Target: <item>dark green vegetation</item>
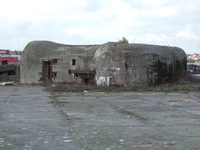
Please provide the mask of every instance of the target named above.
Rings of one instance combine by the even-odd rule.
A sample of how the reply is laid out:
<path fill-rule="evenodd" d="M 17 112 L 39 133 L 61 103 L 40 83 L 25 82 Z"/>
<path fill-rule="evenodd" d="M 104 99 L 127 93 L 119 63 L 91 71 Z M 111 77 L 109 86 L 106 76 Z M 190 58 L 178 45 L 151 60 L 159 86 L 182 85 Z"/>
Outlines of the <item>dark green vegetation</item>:
<path fill-rule="evenodd" d="M 158 60 L 152 65 L 152 69 L 148 69 L 147 73 L 148 83 L 149 85 L 156 84 L 156 85 L 164 83 L 172 83 L 182 78 L 186 78 L 187 75 L 186 70 L 186 60 L 183 60 L 183 62 L 177 60 L 174 64 L 169 64 L 169 65 L 166 63 L 159 60 Z M 154 78 L 151 78 L 152 75 L 153 77 L 153 74 L 156 74 Z M 174 68 L 173 66 L 174 65 Z"/>

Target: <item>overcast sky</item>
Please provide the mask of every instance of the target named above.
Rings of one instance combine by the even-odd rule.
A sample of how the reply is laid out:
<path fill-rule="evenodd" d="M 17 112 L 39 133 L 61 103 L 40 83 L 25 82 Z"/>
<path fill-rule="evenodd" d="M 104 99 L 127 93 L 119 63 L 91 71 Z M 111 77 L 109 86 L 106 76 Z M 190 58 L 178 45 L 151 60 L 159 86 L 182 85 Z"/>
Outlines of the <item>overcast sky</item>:
<path fill-rule="evenodd" d="M 200 0 L 1 0 L 0 17 L 0 49 L 23 50 L 28 42 L 36 40 L 46 40 L 66 44 L 102 44 L 111 41 L 118 41 L 123 36 L 127 38 L 130 43 L 139 43 L 174 46 L 182 48 L 187 53 L 200 53 Z"/>

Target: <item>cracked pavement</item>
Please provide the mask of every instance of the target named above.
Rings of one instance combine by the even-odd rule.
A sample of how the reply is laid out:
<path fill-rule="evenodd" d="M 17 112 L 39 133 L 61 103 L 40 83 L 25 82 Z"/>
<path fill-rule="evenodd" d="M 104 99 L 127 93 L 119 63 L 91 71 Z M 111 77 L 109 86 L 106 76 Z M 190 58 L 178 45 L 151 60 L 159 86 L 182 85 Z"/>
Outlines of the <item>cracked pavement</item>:
<path fill-rule="evenodd" d="M 0 149 L 5 150 L 9 149 L 13 150 L 17 149 L 22 150 L 33 150 L 37 149 L 44 150 L 74 150 L 78 149 L 83 150 L 119 150 L 123 150 L 163 149 L 177 150 L 200 149 L 200 93 L 165 93 L 159 92 L 143 93 L 135 92 L 113 93 L 78 93 L 64 92 L 52 94 L 44 91 L 42 86 L 15 85 L 17 86 L 10 86 L 0 87 L 1 92 L 0 101 Z"/>

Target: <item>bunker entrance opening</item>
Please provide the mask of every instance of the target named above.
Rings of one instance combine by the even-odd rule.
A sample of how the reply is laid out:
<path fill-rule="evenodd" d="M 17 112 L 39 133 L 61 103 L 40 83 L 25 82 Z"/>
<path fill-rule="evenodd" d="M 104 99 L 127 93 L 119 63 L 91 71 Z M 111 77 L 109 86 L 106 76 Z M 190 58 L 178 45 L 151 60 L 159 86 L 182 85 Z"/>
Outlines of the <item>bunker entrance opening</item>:
<path fill-rule="evenodd" d="M 69 74 L 73 73 L 74 74 L 74 78 L 76 79 L 80 78 L 82 81 L 81 83 L 86 84 L 88 84 L 90 80 L 94 79 L 95 71 L 96 70 L 69 70 L 71 69 L 68 70 Z"/>
<path fill-rule="evenodd" d="M 46 82 L 52 81 L 52 60 L 43 60 L 42 63 L 42 80 Z"/>

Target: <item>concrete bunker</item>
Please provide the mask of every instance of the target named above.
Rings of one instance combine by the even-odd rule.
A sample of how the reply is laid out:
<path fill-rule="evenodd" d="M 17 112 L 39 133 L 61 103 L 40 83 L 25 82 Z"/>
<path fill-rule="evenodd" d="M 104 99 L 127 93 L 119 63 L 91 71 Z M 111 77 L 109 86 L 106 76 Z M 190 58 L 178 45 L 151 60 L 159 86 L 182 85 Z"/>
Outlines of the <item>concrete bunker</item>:
<path fill-rule="evenodd" d="M 114 42 L 110 42 L 100 45 L 67 45 L 46 41 L 35 41 L 28 43 L 23 52 L 21 58 L 21 77 L 20 81 L 22 84 L 41 83 L 44 81 L 59 82 L 68 82 L 103 85 L 107 85 L 137 86 L 144 86 L 152 84 L 159 84 L 168 82 L 174 78 L 176 74 L 186 70 L 187 61 L 185 52 L 182 49 L 175 47 L 141 44 L 121 44 Z"/>

